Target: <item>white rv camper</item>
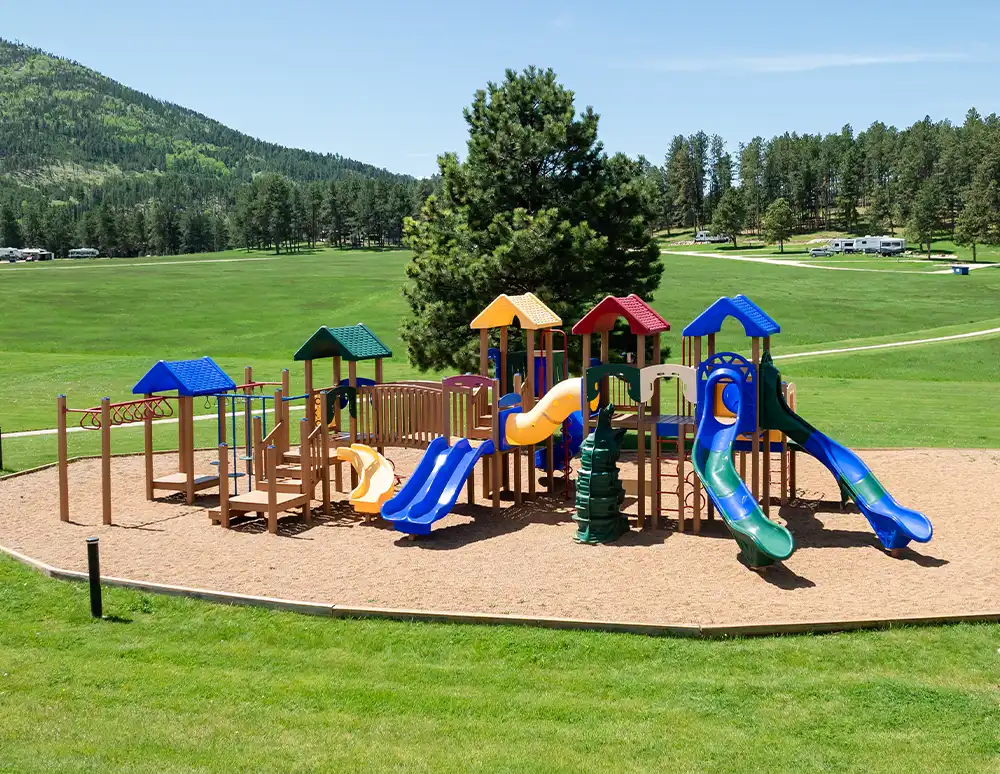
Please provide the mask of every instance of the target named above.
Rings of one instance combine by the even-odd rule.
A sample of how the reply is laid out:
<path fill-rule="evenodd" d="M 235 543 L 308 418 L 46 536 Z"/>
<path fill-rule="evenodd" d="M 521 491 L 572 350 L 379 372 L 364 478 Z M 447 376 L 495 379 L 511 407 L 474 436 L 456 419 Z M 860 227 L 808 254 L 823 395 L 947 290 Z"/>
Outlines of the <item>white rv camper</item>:
<path fill-rule="evenodd" d="M 880 247 L 879 252 L 884 255 L 898 255 L 904 252 L 906 248 L 906 244 L 904 239 L 891 237 L 882 237 L 880 241 Z"/>
<path fill-rule="evenodd" d="M 854 241 L 853 248 L 854 252 L 869 253 L 876 254 L 881 251 L 882 237 L 874 236 L 857 237 Z"/>
<path fill-rule="evenodd" d="M 830 240 L 827 247 L 834 253 L 850 253 L 854 251 L 854 239 L 835 238 Z"/>

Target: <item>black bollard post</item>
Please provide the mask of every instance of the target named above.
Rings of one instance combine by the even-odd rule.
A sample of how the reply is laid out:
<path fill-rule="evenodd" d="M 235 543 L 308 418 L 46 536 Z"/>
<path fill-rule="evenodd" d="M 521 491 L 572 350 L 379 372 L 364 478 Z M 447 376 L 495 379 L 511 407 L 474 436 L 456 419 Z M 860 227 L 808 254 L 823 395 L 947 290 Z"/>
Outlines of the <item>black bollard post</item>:
<path fill-rule="evenodd" d="M 89 580 L 91 613 L 93 618 L 102 618 L 103 613 L 99 555 L 99 538 L 90 536 L 87 540 L 88 570 Z"/>

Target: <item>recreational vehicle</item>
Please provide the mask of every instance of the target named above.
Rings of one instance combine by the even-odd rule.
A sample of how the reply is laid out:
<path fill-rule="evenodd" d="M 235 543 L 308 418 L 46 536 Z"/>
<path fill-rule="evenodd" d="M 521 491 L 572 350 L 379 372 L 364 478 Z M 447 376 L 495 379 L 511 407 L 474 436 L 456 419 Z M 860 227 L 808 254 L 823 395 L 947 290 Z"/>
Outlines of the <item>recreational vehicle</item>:
<path fill-rule="evenodd" d="M 99 254 L 99 250 L 92 248 L 78 248 L 69 250 L 69 258 L 73 259 L 86 258 L 96 258 Z"/>
<path fill-rule="evenodd" d="M 872 253 L 876 254 L 881 252 L 883 238 L 876 236 L 867 236 L 854 239 L 853 252 Z"/>
<path fill-rule="evenodd" d="M 828 247 L 833 253 L 850 253 L 854 251 L 855 239 L 845 239 L 839 238 L 830 240 Z"/>
<path fill-rule="evenodd" d="M 22 252 L 16 248 L 4 247 L 0 247 L 0 260 L 6 260 L 10 262 L 14 262 L 23 258 Z"/>
<path fill-rule="evenodd" d="M 694 238 L 694 243 L 725 243 L 729 241 L 729 237 L 725 235 L 714 235 L 707 231 L 697 231 Z"/>
<path fill-rule="evenodd" d="M 882 237 L 880 243 L 880 248 L 879 252 L 884 255 L 897 255 L 903 253 L 906 248 L 905 240 L 900 238 L 886 237 Z"/>

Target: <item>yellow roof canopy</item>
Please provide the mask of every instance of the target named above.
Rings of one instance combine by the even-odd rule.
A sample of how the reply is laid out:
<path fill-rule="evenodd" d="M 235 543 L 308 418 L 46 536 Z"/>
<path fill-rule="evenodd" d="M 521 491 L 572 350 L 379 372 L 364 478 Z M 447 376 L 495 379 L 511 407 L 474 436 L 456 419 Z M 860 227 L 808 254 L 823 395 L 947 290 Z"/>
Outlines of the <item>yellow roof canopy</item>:
<path fill-rule="evenodd" d="M 471 329 L 486 329 L 511 325 L 516 317 L 522 329 L 535 330 L 551 328 L 561 325 L 561 319 L 535 295 L 531 292 L 518 295 L 510 296 L 502 294 L 489 304 L 470 324 Z"/>

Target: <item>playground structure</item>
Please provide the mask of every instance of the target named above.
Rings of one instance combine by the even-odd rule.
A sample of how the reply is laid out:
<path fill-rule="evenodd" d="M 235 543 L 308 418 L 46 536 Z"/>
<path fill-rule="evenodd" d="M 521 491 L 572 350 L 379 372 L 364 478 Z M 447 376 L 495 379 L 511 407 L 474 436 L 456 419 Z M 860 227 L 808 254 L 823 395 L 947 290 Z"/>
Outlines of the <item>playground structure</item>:
<path fill-rule="evenodd" d="M 218 505 L 207 510 L 210 520 L 228 529 L 235 515 L 264 516 L 270 533 L 277 533 L 279 514 L 298 511 L 308 525 L 317 501 L 328 515 L 336 492 L 367 520 L 379 516 L 407 535 L 430 534 L 433 524 L 451 512 L 464 491 L 470 505 L 477 501 L 476 469 L 480 469 L 479 493 L 497 515 L 505 498 L 517 505 L 537 497 L 540 470 L 549 496 L 571 496 L 571 459 L 583 450 L 587 456 L 575 496 L 581 542 L 612 541 L 628 527 L 621 510 L 623 494 L 635 497 L 635 526 L 656 531 L 673 519 L 678 531 L 700 532 L 702 519 L 722 518 L 751 567 L 761 567 L 792 555 L 792 533 L 770 518 L 772 507 L 796 497 L 796 454 L 802 450 L 821 461 L 839 481 L 843 502 L 854 500 L 887 550 L 897 552 L 911 540 L 929 541 L 932 531 L 925 516 L 897 505 L 857 456 L 798 417 L 794 385 L 783 383 L 771 359 L 771 341 L 781 328 L 747 297 L 720 298 L 682 330 L 681 363 L 662 363 L 662 337 L 671 325 L 638 296 L 606 297 L 579 320 L 570 333 L 581 337 L 582 376 L 571 378 L 568 343 L 560 318 L 535 294 L 497 296 L 469 325 L 479 333 L 479 374 L 460 374 L 439 380 L 383 381 L 383 362 L 393 352 L 365 325 L 318 328 L 292 356 L 303 365 L 303 392 L 292 396 L 288 368 L 277 382 L 256 382 L 248 367 L 239 386 L 209 358 L 156 363 L 133 387 L 137 400 L 80 410 L 67 408 L 65 395 L 58 398 L 60 519 L 69 521 L 66 434 L 68 413 L 81 413 L 81 426 L 101 431 L 103 521 L 111 524 L 110 427 L 143 422 L 147 498 L 163 491 L 182 494 L 189 505 L 205 490 L 218 490 Z M 215 474 L 195 473 L 194 399 L 215 400 L 218 454 Z M 177 415 L 177 472 L 153 475 L 153 422 Z M 717 351 L 717 337 L 727 319 L 734 318 L 750 340 L 749 356 Z M 424 455 L 398 492 L 399 477 L 385 451 L 390 448 L 422 449 Z M 620 480 L 616 463 L 625 434 L 635 438 L 637 477 Z M 636 347 L 613 363 L 611 346 L 618 321 L 623 319 Z M 330 382 L 317 376 L 316 362 L 331 359 Z M 508 351 L 512 331 L 524 341 L 524 351 Z M 372 378 L 358 376 L 358 363 L 374 363 Z M 591 358 L 592 336 L 600 334 L 599 357 Z M 292 408 L 303 408 L 302 419 L 292 421 Z M 350 487 L 346 489 L 343 465 L 349 465 Z M 673 414 L 662 413 L 664 403 L 673 403 Z M 599 415 L 599 433 L 590 431 Z"/>

